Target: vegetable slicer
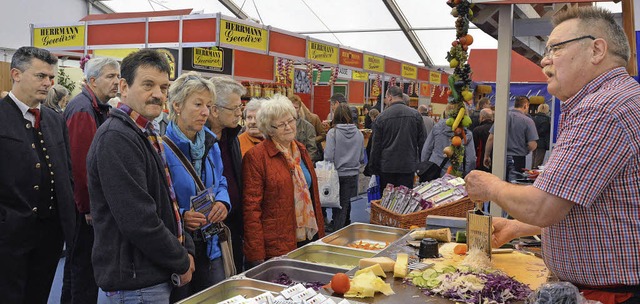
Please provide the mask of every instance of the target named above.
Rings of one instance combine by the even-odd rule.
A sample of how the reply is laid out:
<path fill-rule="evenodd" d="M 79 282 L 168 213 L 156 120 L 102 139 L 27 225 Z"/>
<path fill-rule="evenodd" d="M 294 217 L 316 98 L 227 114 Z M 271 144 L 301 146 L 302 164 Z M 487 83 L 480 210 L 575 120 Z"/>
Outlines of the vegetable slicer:
<path fill-rule="evenodd" d="M 490 215 L 486 215 L 481 209 L 482 203 L 476 203 L 474 209 L 467 212 L 467 224 L 466 228 L 467 234 L 467 245 L 469 250 L 478 249 L 486 253 L 490 259 L 492 250 L 491 246 L 492 232 L 492 218 Z"/>

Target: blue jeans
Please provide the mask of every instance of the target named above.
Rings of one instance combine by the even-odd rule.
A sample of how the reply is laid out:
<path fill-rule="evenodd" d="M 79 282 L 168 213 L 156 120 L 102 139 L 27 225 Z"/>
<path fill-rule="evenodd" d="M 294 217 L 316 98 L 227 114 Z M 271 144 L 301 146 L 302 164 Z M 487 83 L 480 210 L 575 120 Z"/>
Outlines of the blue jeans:
<path fill-rule="evenodd" d="M 166 304 L 170 303 L 170 296 L 172 288 L 169 283 L 163 283 L 136 290 L 130 290 L 110 292 L 106 292 L 108 303 L 113 304 L 152 304 L 159 303 Z"/>

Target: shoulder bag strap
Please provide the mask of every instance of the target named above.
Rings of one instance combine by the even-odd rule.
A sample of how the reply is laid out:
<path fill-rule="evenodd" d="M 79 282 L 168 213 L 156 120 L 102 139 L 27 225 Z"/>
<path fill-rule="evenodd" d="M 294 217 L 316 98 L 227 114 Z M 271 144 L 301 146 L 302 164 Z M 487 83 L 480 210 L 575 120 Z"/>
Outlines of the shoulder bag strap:
<path fill-rule="evenodd" d="M 205 187 L 201 179 L 196 172 L 193 166 L 187 159 L 185 155 L 179 149 L 171 139 L 165 135 L 163 135 L 162 138 L 167 144 L 172 151 L 177 155 L 183 165 L 188 171 L 198 187 L 198 191 L 201 191 L 205 189 Z"/>

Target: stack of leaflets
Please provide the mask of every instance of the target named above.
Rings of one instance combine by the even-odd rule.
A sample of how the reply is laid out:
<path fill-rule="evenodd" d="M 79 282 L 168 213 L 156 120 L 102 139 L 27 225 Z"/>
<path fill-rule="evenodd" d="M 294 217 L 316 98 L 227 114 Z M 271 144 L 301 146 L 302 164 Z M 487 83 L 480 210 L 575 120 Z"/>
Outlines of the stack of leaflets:
<path fill-rule="evenodd" d="M 306 288 L 301 284 L 297 284 L 283 290 L 279 295 L 275 296 L 270 292 L 266 292 L 255 297 L 251 298 L 246 298 L 242 295 L 238 295 L 234 297 L 218 303 L 219 304 L 350 304 L 350 302 L 344 299 L 336 303 L 333 299 L 317 292 L 311 288 Z"/>
<path fill-rule="evenodd" d="M 427 182 L 421 184 L 412 189 L 402 186 L 395 187 L 389 183 L 384 189 L 382 198 L 380 203 L 382 207 L 399 214 L 407 214 L 435 207 L 439 205 L 459 200 L 467 196 L 464 179 L 447 174 L 441 178 Z"/>

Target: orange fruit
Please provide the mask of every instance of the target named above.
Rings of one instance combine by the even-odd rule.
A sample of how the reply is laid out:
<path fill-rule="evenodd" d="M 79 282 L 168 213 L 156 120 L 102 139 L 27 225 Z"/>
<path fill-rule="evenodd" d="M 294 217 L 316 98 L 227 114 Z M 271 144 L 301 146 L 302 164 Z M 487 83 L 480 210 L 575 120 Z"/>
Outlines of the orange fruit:
<path fill-rule="evenodd" d="M 451 142 L 453 146 L 457 147 L 461 145 L 462 143 L 462 139 L 458 136 L 454 136 L 451 138 Z"/>
<path fill-rule="evenodd" d="M 473 36 L 472 36 L 468 34 L 465 36 L 466 44 L 466 45 L 470 45 L 472 44 L 474 40 L 473 41 Z"/>
<path fill-rule="evenodd" d="M 331 288 L 335 293 L 342 294 L 346 293 L 350 288 L 350 281 L 348 276 L 344 273 L 336 273 L 331 280 Z"/>

